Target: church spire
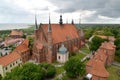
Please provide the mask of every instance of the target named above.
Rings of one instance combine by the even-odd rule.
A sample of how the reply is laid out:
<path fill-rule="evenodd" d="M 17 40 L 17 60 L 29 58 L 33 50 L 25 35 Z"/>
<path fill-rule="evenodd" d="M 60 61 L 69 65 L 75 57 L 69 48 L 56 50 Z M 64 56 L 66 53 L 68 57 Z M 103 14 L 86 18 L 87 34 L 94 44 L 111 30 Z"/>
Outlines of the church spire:
<path fill-rule="evenodd" d="M 35 15 L 35 23 L 36 31 L 38 29 L 37 20 L 36 13 Z"/>
<path fill-rule="evenodd" d="M 52 31 L 51 27 L 50 16 L 50 12 L 49 15 L 49 21 L 48 28 L 48 32 L 51 32 Z"/>
<path fill-rule="evenodd" d="M 80 13 L 79 25 L 80 27 L 81 23 L 81 15 Z"/>
<path fill-rule="evenodd" d="M 59 24 L 63 24 L 62 15 L 60 15 L 60 19 Z"/>
<path fill-rule="evenodd" d="M 74 21 L 73 18 L 71 24 L 74 24 Z"/>

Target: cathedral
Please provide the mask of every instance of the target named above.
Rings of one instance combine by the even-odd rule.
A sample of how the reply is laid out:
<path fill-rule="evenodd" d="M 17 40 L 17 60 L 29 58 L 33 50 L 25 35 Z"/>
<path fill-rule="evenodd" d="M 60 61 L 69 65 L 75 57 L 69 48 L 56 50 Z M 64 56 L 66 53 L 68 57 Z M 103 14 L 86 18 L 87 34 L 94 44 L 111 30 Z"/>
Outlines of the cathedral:
<path fill-rule="evenodd" d="M 60 15 L 60 19 L 58 24 L 51 24 L 50 15 L 49 18 L 49 23 L 47 24 L 40 24 L 38 28 L 37 23 L 37 19 L 35 15 L 35 22 L 36 28 L 34 32 L 35 38 L 34 40 L 33 51 L 32 59 L 36 62 L 39 63 L 46 62 L 51 63 L 57 60 L 57 54 L 59 53 L 59 49 L 62 53 L 63 52 L 61 46 L 64 46 L 67 50 L 69 53 L 70 55 L 70 52 L 73 52 L 78 50 L 83 46 L 85 42 L 84 35 L 83 31 L 80 29 L 78 30 L 74 24 L 73 20 L 71 24 L 66 23 L 68 24 L 63 24 L 62 15 Z M 64 48 L 63 49 L 64 51 Z"/>

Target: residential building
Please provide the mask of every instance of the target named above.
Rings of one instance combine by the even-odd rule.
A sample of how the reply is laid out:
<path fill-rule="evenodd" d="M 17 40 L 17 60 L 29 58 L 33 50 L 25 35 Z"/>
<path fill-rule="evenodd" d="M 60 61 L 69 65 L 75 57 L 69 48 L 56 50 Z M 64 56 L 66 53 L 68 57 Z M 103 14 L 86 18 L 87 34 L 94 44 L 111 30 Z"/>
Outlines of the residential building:
<path fill-rule="evenodd" d="M 18 52 L 16 53 L 20 54 L 22 60 L 22 64 L 23 63 L 27 62 L 30 58 L 30 53 L 29 44 L 29 40 L 25 39 L 19 46 L 17 46 L 13 52 Z"/>
<path fill-rule="evenodd" d="M 13 68 L 17 67 L 15 66 L 20 66 L 22 63 L 21 57 L 17 52 L 13 52 L 9 54 L 0 58 L 0 76 L 4 77 L 6 74 L 6 72 L 11 72 Z"/>
<path fill-rule="evenodd" d="M 86 73 L 92 75 L 91 80 L 107 80 L 107 79 L 109 76 L 109 74 L 105 68 L 106 65 L 108 65 L 108 66 L 112 64 L 114 60 L 114 58 L 116 46 L 110 42 L 103 42 L 101 46 L 99 48 L 95 53 L 95 54 L 91 56 L 90 60 L 86 63 Z"/>
<path fill-rule="evenodd" d="M 12 30 L 10 34 L 10 37 L 13 38 L 22 38 L 24 35 L 22 31 L 18 30 Z"/>

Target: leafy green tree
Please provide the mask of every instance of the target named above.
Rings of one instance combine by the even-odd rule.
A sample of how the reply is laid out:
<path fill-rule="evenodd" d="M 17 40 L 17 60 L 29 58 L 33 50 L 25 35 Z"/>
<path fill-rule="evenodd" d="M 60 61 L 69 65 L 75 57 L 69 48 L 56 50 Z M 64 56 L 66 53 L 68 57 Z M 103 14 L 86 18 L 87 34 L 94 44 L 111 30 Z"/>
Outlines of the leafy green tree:
<path fill-rule="evenodd" d="M 85 38 L 88 39 L 93 35 L 94 30 L 90 28 L 88 29 L 86 29 L 84 30 L 85 34 Z"/>
<path fill-rule="evenodd" d="M 43 63 L 38 65 L 41 67 L 43 68 L 41 69 L 43 69 L 45 73 L 45 77 L 51 78 L 52 76 L 53 78 L 56 73 L 56 68 L 52 65 L 47 63 Z"/>
<path fill-rule="evenodd" d="M 95 36 L 89 44 L 90 46 L 90 50 L 92 51 L 96 51 L 99 47 L 100 45 L 101 47 L 101 43 L 105 41 L 106 41 L 106 40 L 99 37 Z"/>
<path fill-rule="evenodd" d="M 117 38 L 115 41 L 116 49 L 116 51 L 115 56 L 116 54 L 115 59 L 120 62 L 120 38 Z"/>
<path fill-rule="evenodd" d="M 85 73 L 85 67 L 84 63 L 80 61 L 80 59 L 73 57 L 69 59 L 70 60 L 66 62 L 64 66 L 65 71 L 66 69 L 66 75 L 67 73 L 68 77 L 73 78 L 79 77 L 84 75 Z"/>
<path fill-rule="evenodd" d="M 44 72 L 41 67 L 35 64 L 31 63 L 27 63 L 23 65 L 24 66 L 14 68 L 11 73 L 7 73 L 5 77 L 4 76 L 3 80 L 43 80 L 44 76 Z"/>
<path fill-rule="evenodd" d="M 31 51 L 34 43 L 34 39 L 33 38 L 29 36 L 28 38 L 29 42 L 29 47 Z"/>

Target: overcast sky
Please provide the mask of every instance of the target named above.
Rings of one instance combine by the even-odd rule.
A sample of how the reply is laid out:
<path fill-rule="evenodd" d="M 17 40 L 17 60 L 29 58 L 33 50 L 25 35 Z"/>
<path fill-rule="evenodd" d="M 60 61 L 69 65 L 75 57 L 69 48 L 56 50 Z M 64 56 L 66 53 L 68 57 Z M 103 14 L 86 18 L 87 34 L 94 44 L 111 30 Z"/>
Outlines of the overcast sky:
<path fill-rule="evenodd" d="M 54 23 L 58 23 L 59 21 L 59 16 L 62 12 L 64 23 L 68 22 L 71 23 L 71 19 L 74 19 L 74 22 L 78 23 L 81 15 L 81 23 L 120 23 L 120 0 L 0 0 L 0 23 L 34 23 L 34 17 L 35 11 L 36 11 L 38 22 L 39 23 L 47 23 L 48 21 L 48 15 L 50 11 L 51 17 L 51 22 Z"/>

